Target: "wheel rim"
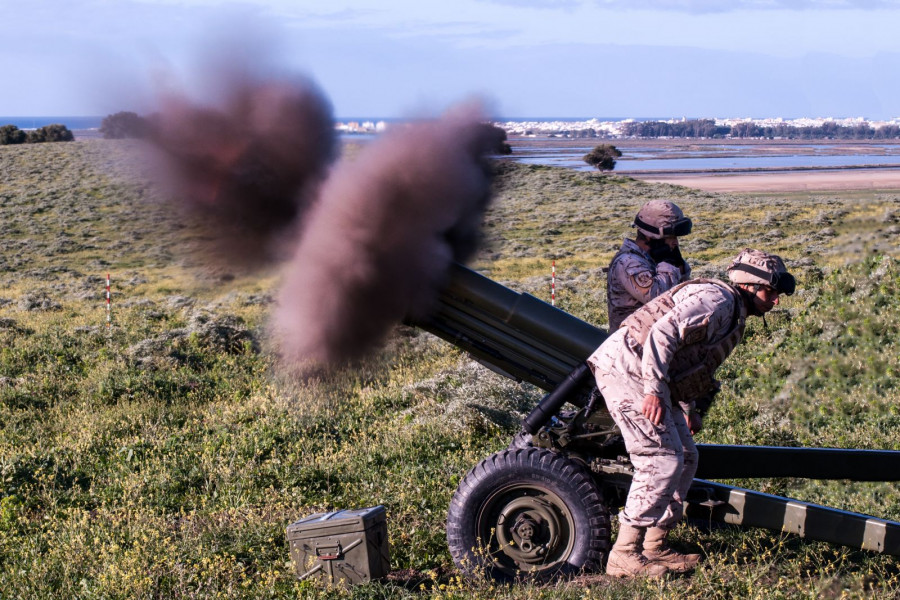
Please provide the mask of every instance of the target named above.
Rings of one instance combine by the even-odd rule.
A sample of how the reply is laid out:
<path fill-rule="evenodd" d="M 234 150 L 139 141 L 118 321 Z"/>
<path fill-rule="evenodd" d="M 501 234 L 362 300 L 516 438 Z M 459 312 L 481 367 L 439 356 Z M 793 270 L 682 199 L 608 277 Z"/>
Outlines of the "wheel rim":
<path fill-rule="evenodd" d="M 574 518 L 563 500 L 551 490 L 539 485 L 516 484 L 504 487 L 492 494 L 483 505 L 476 521 L 478 536 L 484 545 L 490 562 L 507 573 L 526 572 L 531 573 L 553 569 L 567 560 L 574 546 Z"/>

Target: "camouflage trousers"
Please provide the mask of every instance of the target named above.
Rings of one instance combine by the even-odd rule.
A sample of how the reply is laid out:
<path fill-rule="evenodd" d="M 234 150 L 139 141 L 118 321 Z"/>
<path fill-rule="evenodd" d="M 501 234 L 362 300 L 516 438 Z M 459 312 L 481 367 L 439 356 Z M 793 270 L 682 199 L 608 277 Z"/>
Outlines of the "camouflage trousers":
<path fill-rule="evenodd" d="M 634 475 L 625 505 L 619 516 L 620 522 L 636 527 L 654 526 L 669 529 L 675 526 L 683 515 L 683 503 L 697 469 L 698 453 L 683 412 L 678 407 L 674 410 L 666 398 L 668 411 L 660 425 L 655 425 L 641 413 L 644 394 L 640 376 L 635 377 L 634 368 L 640 366 L 640 358 L 635 366 L 627 349 L 614 343 L 590 358 L 599 389 L 613 418 L 620 429 L 634 469 Z"/>

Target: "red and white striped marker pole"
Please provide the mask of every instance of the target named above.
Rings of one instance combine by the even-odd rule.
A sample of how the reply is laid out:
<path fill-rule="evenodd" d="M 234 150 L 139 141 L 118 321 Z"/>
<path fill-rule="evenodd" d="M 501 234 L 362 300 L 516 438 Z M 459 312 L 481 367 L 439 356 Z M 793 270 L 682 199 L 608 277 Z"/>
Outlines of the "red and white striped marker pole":
<path fill-rule="evenodd" d="M 111 304 L 110 281 L 110 275 L 108 272 L 106 280 L 106 298 L 107 320 L 107 328 L 108 332 L 111 331 Z"/>
<path fill-rule="evenodd" d="M 551 305 L 555 307 L 555 261 L 556 260 L 552 261 L 551 282 Z"/>

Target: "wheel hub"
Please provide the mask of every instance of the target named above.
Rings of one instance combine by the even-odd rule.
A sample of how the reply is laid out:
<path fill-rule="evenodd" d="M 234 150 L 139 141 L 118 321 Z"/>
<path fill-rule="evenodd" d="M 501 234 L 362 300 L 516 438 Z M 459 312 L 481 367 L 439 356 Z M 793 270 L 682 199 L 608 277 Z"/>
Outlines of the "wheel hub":
<path fill-rule="evenodd" d="M 514 499 L 505 505 L 498 516 L 496 534 L 500 549 L 524 569 L 545 563 L 547 558 L 564 542 L 562 527 L 554 506 L 542 498 L 534 496 L 523 496 Z"/>
<path fill-rule="evenodd" d="M 527 551 L 533 546 L 531 540 L 534 535 L 539 524 L 529 517 L 523 514 L 518 517 L 515 524 L 512 528 L 512 534 L 522 548 Z"/>

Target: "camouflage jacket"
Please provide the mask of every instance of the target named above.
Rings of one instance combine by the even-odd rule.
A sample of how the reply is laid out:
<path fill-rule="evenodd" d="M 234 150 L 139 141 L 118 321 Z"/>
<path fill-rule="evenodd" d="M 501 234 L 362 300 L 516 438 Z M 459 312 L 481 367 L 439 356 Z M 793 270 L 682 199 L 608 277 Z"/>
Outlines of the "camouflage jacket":
<path fill-rule="evenodd" d="M 742 338 L 747 311 L 736 289 L 724 283 L 699 280 L 686 283 L 657 299 L 636 313 L 588 359 L 596 375 L 640 388 L 640 394 L 662 397 L 668 404 L 678 403 L 687 410 L 694 401 L 702 409 L 708 407 L 719 387 L 712 374 Z M 659 304 L 668 304 L 671 308 L 660 309 Z M 603 363 L 614 359 L 612 365 Z"/>
<path fill-rule="evenodd" d="M 679 268 L 667 263 L 657 263 L 631 239 L 625 239 L 621 248 L 611 261 L 607 275 L 607 303 L 609 319 L 609 332 L 615 331 L 628 316 L 649 301 L 683 281 L 690 279 L 690 268 L 686 262 L 684 275 Z"/>

